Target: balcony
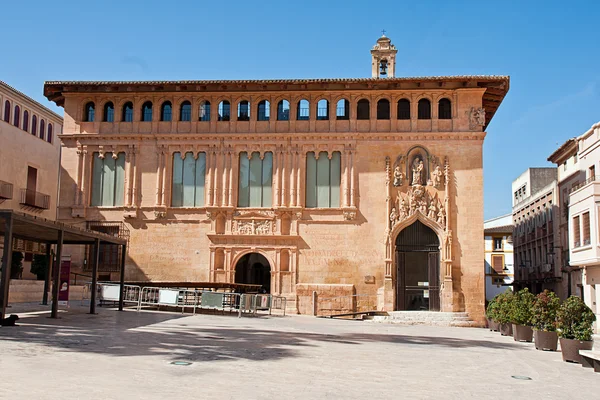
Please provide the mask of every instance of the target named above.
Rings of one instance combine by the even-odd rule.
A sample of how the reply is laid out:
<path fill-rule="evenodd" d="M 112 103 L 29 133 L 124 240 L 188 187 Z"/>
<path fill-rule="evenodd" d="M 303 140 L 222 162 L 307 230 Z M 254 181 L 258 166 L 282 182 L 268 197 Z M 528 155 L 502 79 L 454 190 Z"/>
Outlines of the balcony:
<path fill-rule="evenodd" d="M 33 190 L 25 189 L 21 189 L 20 204 L 26 206 L 35 208 L 45 210 L 49 209 L 50 201 L 50 196 Z"/>
<path fill-rule="evenodd" d="M 13 197 L 13 185 L 10 183 L 4 181 L 0 181 L 0 199 L 12 199 Z"/>

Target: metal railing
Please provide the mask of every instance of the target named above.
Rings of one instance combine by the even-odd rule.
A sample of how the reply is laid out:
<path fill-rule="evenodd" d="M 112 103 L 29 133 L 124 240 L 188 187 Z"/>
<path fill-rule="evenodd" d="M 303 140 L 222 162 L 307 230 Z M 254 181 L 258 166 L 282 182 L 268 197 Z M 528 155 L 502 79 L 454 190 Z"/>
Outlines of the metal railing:
<path fill-rule="evenodd" d="M 49 195 L 32 190 L 28 189 L 21 189 L 20 204 L 36 208 L 43 209 L 49 209 L 50 197 Z"/>
<path fill-rule="evenodd" d="M 11 183 L 3 181 L 0 180 L 0 199 L 12 199 L 13 195 L 13 186 Z"/>
<path fill-rule="evenodd" d="M 571 188 L 570 193 L 572 193 L 577 190 L 585 186 L 590 183 L 598 180 L 598 179 L 594 174 L 584 181 L 577 184 L 576 184 Z"/>
<path fill-rule="evenodd" d="M 72 285 L 77 285 L 77 280 L 79 276 L 80 282 L 80 284 L 83 280 L 85 284 L 86 283 L 90 281 L 88 280 L 92 278 L 92 276 L 90 275 L 82 274 L 74 272 L 69 273 L 72 277 L 70 279 Z M 82 279 L 82 278 L 86 278 L 87 279 Z"/>

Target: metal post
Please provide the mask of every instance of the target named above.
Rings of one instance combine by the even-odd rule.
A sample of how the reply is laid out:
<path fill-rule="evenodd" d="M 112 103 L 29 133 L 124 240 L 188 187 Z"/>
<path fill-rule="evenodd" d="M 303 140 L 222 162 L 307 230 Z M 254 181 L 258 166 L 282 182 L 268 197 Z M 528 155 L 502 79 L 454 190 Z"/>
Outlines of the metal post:
<path fill-rule="evenodd" d="M 94 243 L 94 250 L 92 262 L 92 281 L 90 291 L 91 291 L 90 296 L 90 314 L 96 314 L 96 305 L 97 283 L 97 276 L 99 259 L 100 249 L 100 240 L 96 239 Z"/>
<path fill-rule="evenodd" d="M 52 297 L 51 318 L 58 318 L 58 298 L 60 286 L 60 277 L 61 263 L 64 233 L 62 229 L 58 233 L 58 238 L 56 250 L 56 258 L 55 267 L 53 272 Z"/>
<path fill-rule="evenodd" d="M 120 284 L 119 301 L 119 305 L 118 310 L 123 312 L 124 291 L 125 268 L 126 254 L 127 246 L 125 243 L 122 247 L 121 267 L 120 274 Z"/>
<path fill-rule="evenodd" d="M 0 317 L 4 318 L 8 301 L 10 278 L 10 272 L 12 260 L 12 248 L 13 250 L 12 242 L 13 238 L 12 231 L 12 215 L 7 215 L 5 219 L 4 247 L 2 261 L 2 266 L 0 286 Z"/>
<path fill-rule="evenodd" d="M 312 292 L 313 310 L 313 315 L 316 316 L 317 316 L 318 312 L 318 295 L 316 291 L 314 291 Z"/>
<path fill-rule="evenodd" d="M 47 243 L 46 246 L 46 259 L 47 265 L 45 270 L 44 281 L 44 288 L 42 301 L 42 305 L 48 305 L 48 295 L 49 285 L 50 271 L 52 270 L 53 258 L 51 254 L 51 244 Z"/>

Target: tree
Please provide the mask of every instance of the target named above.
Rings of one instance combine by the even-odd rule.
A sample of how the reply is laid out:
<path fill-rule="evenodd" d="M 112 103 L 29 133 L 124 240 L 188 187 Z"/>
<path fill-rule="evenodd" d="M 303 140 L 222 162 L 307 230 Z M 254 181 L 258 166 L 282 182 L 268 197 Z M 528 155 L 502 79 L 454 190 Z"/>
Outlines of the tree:
<path fill-rule="evenodd" d="M 46 275 L 46 271 L 48 270 L 48 261 L 45 255 L 41 255 L 35 254 L 32 261 L 31 266 L 30 272 L 36 275 L 38 280 L 44 280 Z"/>

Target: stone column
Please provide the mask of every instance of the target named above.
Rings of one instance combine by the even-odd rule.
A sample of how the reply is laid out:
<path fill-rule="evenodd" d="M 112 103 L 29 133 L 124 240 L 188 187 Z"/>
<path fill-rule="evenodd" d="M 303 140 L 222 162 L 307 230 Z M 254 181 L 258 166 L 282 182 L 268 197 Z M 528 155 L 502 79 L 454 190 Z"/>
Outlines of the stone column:
<path fill-rule="evenodd" d="M 343 207 L 348 207 L 350 204 L 349 195 L 350 197 L 350 170 L 349 166 L 350 160 L 350 152 L 346 149 L 344 152 L 344 156 L 343 178 L 344 176 L 343 183 Z"/>
<path fill-rule="evenodd" d="M 355 200 L 356 195 L 355 180 L 355 175 L 354 156 L 354 152 L 352 149 L 350 152 L 350 205 L 351 207 L 355 207 L 356 203 L 356 198 Z"/>
<path fill-rule="evenodd" d="M 233 200 L 232 202 L 234 188 L 233 186 L 235 181 L 234 181 L 233 177 L 234 165 L 233 163 L 234 159 L 234 154 L 231 148 L 230 149 L 228 153 L 229 164 L 229 168 L 228 172 L 229 174 L 228 189 L 228 206 L 232 207 L 233 205 Z M 237 169 L 237 164 L 235 164 L 235 168 Z"/>
<path fill-rule="evenodd" d="M 212 184 L 212 175 L 213 173 L 212 168 L 213 152 L 211 146 L 206 153 L 206 191 L 205 195 L 206 197 L 205 202 L 206 206 L 212 206 L 212 193 L 213 189 Z"/>
<path fill-rule="evenodd" d="M 82 181 L 84 161 L 84 150 L 80 148 L 77 151 L 78 158 L 77 171 L 76 190 L 74 194 L 74 205 L 82 205 Z"/>
<path fill-rule="evenodd" d="M 156 174 L 157 172 L 156 191 L 156 206 L 160 206 L 162 202 L 162 178 L 163 172 L 162 167 L 163 153 L 162 148 L 158 148 L 157 151 L 157 167 Z"/>
<path fill-rule="evenodd" d="M 82 162 L 83 168 L 81 184 L 81 192 L 79 204 L 85 207 L 89 204 L 88 198 L 89 200 L 88 192 L 89 182 L 91 174 L 91 164 L 93 161 L 93 152 L 92 157 L 88 157 L 88 152 L 85 147 L 83 150 Z"/>
<path fill-rule="evenodd" d="M 296 197 L 297 199 L 296 190 L 296 185 L 297 163 L 297 154 L 295 148 L 292 148 L 291 153 L 290 159 L 291 163 L 290 174 L 290 207 L 296 207 Z"/>
<path fill-rule="evenodd" d="M 306 164 L 306 154 L 302 152 L 302 148 L 300 146 L 298 149 L 298 160 L 296 180 L 296 197 L 297 195 L 296 204 L 297 207 L 302 207 L 303 201 L 303 196 L 302 177 L 304 174 L 304 168 Z"/>
<path fill-rule="evenodd" d="M 281 194 L 281 201 L 280 205 L 283 207 L 288 207 L 287 198 L 287 182 L 288 180 L 286 175 L 288 174 L 287 161 L 287 156 L 288 150 L 287 145 L 282 153 L 281 160 L 282 170 L 281 168 L 282 173 Z"/>

